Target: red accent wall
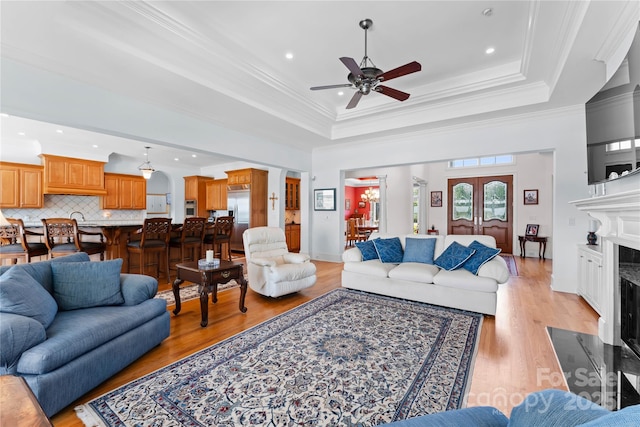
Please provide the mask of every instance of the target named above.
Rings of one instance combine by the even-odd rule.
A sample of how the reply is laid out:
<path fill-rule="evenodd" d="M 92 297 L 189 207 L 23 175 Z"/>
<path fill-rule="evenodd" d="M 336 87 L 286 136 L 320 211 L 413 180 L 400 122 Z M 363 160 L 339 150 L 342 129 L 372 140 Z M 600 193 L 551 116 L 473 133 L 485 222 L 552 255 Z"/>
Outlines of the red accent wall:
<path fill-rule="evenodd" d="M 345 220 L 348 219 L 351 214 L 356 213 L 364 213 L 367 220 L 369 220 L 370 204 L 366 201 L 364 207 L 359 207 L 358 202 L 362 201 L 362 196 L 369 187 L 355 187 L 345 186 L 345 200 L 350 198 L 350 209 L 347 210 L 345 204 Z M 379 189 L 379 186 L 372 186 L 371 189 Z"/>

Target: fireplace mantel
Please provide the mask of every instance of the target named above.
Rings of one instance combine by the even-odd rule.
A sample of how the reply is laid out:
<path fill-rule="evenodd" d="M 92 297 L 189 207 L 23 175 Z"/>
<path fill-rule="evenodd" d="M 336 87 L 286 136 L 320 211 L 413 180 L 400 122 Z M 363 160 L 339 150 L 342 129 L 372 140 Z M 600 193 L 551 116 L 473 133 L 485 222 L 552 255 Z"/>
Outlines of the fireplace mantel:
<path fill-rule="evenodd" d="M 601 225 L 596 233 L 600 238 L 600 245 L 602 249 L 604 274 L 603 279 L 603 298 L 599 303 L 601 310 L 601 316 L 599 320 L 599 336 L 605 343 L 613 345 L 620 345 L 620 288 L 617 268 L 618 250 L 617 245 L 623 245 L 640 251 L 640 189 L 574 201 L 570 203 L 574 205 L 581 211 L 586 212 L 592 217 L 600 221 Z"/>

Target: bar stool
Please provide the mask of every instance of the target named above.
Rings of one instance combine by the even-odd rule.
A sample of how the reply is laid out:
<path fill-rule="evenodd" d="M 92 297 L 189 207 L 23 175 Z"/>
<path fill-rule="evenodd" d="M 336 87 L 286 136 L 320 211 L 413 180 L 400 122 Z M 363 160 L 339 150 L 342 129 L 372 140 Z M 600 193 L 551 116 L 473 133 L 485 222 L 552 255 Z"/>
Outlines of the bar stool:
<path fill-rule="evenodd" d="M 139 254 L 139 273 L 145 275 L 145 267 L 153 265 L 157 266 L 157 278 L 159 278 L 161 259 L 162 254 L 165 259 L 167 283 L 170 283 L 169 258 L 169 243 L 171 232 L 171 218 L 146 218 L 142 228 L 138 232 L 141 236 L 141 240 L 128 240 L 127 245 L 127 250 L 129 254 Z M 157 254 L 156 262 L 147 264 L 146 259 L 146 254 Z M 129 255 L 128 272 L 131 272 L 131 263 L 132 257 Z"/>
<path fill-rule="evenodd" d="M 8 225 L 0 226 L 0 239 L 1 243 L 0 250 L 0 260 L 8 259 L 12 260 L 12 264 L 16 264 L 19 259 L 24 259 L 25 264 L 31 262 L 31 257 L 48 256 L 48 249 L 44 242 L 29 242 L 27 236 L 44 236 L 44 233 L 39 233 L 25 229 L 23 221 L 20 219 L 7 218 Z"/>
<path fill-rule="evenodd" d="M 203 252 L 203 241 L 205 233 L 205 226 L 207 219 L 203 217 L 191 217 L 185 219 L 183 225 L 177 230 L 180 231 L 180 236 L 171 238 L 169 242 L 169 248 L 180 248 L 180 258 L 174 259 L 170 260 L 183 262 L 187 260 L 195 261 L 199 259 L 195 257 L 196 248 L 198 251 L 198 257 L 202 257 Z"/>
<path fill-rule="evenodd" d="M 100 261 L 104 260 L 104 256 L 106 251 L 106 245 L 104 241 L 104 235 L 100 232 L 89 232 L 79 229 L 76 219 L 58 218 L 44 218 L 42 220 L 44 231 L 45 243 L 48 249 L 49 257 L 51 258 L 73 254 L 79 252 L 84 252 L 90 255 L 96 254 L 100 254 Z M 83 241 L 80 236 L 99 236 L 99 241 Z"/>
<path fill-rule="evenodd" d="M 234 218 L 233 216 L 222 216 L 217 218 L 214 224 L 212 234 L 206 234 L 204 238 L 204 245 L 211 245 L 211 246 L 215 253 L 219 253 L 222 260 L 222 245 L 226 243 L 227 249 L 227 257 L 230 262 L 231 260 L 231 248 L 230 243 L 233 232 Z"/>

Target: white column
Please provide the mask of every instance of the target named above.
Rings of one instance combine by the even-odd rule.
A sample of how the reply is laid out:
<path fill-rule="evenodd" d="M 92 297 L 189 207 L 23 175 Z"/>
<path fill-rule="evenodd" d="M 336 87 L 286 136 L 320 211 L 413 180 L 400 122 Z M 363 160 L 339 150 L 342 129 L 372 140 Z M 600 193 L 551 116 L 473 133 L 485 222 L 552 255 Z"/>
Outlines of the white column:
<path fill-rule="evenodd" d="M 387 190 L 386 175 L 381 175 L 377 177 L 379 184 L 379 197 L 380 195 L 379 204 L 380 208 L 379 217 L 379 225 L 378 223 L 380 233 L 386 233 L 387 229 Z"/>
<path fill-rule="evenodd" d="M 419 234 L 427 234 L 428 227 L 427 216 L 427 181 L 418 181 L 419 187 L 419 205 L 418 207 L 419 213 L 418 221 L 419 225 Z"/>

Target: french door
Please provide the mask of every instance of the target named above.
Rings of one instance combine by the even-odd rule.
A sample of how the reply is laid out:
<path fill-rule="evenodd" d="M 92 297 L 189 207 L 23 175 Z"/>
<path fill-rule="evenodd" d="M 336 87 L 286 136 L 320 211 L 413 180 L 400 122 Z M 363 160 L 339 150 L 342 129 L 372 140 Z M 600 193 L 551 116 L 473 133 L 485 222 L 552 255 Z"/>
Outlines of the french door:
<path fill-rule="evenodd" d="M 467 234 L 490 235 L 495 238 L 497 246 L 504 253 L 512 254 L 513 230 L 513 176 L 501 176 L 479 177 L 448 179 L 448 234 Z"/>

